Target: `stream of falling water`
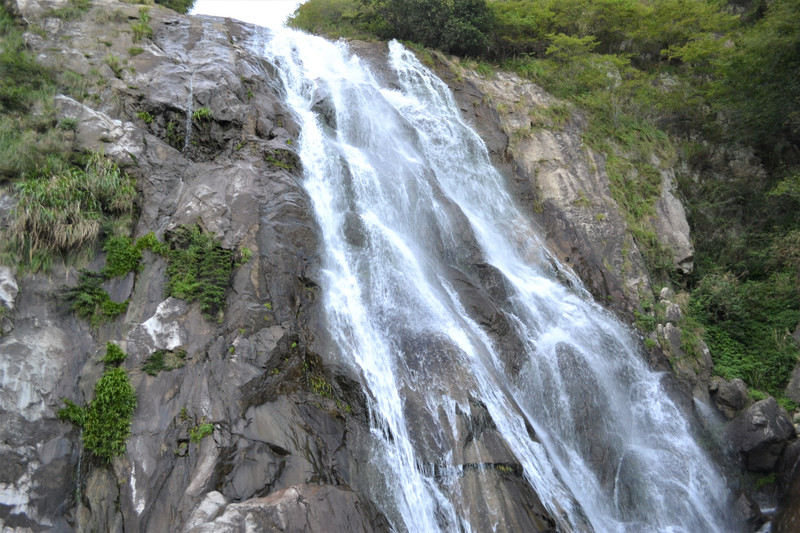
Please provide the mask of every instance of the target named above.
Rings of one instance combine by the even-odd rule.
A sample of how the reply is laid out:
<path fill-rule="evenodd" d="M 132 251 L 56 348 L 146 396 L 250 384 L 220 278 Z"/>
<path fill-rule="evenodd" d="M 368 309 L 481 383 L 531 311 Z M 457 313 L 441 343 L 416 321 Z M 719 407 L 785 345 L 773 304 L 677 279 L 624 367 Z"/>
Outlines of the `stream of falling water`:
<path fill-rule="evenodd" d="M 306 190 L 311 197 L 324 242 L 324 302 L 330 332 L 346 362 L 361 376 L 371 414 L 375 470 L 381 473 L 373 497 L 398 531 L 479 531 L 482 523 L 502 531 L 504 518 L 497 489 L 484 482 L 477 498 L 468 480 L 478 470 L 515 464 L 561 531 L 618 531 L 729 532 L 729 495 L 723 478 L 691 437 L 687 421 L 662 388 L 659 375 L 647 368 L 629 331 L 594 303 L 574 278 L 570 287 L 563 285 L 534 227 L 507 192 L 502 177 L 491 165 L 483 142 L 463 121 L 448 88 L 398 43 L 389 44 L 392 85 L 383 84 L 343 45 L 281 28 L 265 34 L 259 52 L 278 69 L 281 89 L 302 130 L 299 142 Z M 474 312 L 473 289 L 481 281 L 506 331 L 502 339 Z M 511 458 L 477 445 L 474 420 L 483 409 Z"/>

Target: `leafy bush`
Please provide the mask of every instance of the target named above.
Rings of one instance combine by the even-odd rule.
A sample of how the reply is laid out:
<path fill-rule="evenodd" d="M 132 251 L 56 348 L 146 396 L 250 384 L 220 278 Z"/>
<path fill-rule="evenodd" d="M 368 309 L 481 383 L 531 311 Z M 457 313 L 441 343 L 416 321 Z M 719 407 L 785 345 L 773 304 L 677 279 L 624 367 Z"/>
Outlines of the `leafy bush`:
<path fill-rule="evenodd" d="M 64 297 L 69 303 L 71 309 L 80 317 L 95 325 L 112 320 L 127 310 L 128 301 L 119 303 L 112 300 L 106 290 L 102 288 L 102 283 L 107 279 L 101 274 L 81 269 L 78 284 L 73 288 L 66 290 Z"/>
<path fill-rule="evenodd" d="M 124 454 L 127 440 L 130 435 L 131 419 L 137 405 L 136 393 L 129 381 L 127 373 L 121 368 L 113 368 L 105 371 L 95 386 L 95 397 L 87 409 L 84 425 L 83 440 L 86 447 L 96 456 L 108 462 L 115 456 Z"/>
<path fill-rule="evenodd" d="M 212 234 L 203 232 L 198 226 L 190 227 L 179 227 L 167 237 L 170 248 L 167 254 L 168 260 L 167 273 L 168 277 L 167 288 L 168 295 L 191 301 L 198 301 L 203 312 L 210 316 L 216 316 L 225 309 L 225 293 L 228 287 L 233 266 L 233 253 L 221 247 Z"/>
<path fill-rule="evenodd" d="M 143 39 L 152 39 L 154 35 L 153 29 L 149 26 L 150 19 L 149 8 L 145 7 L 140 7 L 139 12 L 139 20 L 135 23 L 131 23 L 131 27 L 133 34 L 133 42 L 138 42 Z"/>
<path fill-rule="evenodd" d="M 212 120 L 213 117 L 212 112 L 208 107 L 202 107 L 195 110 L 192 114 L 192 120 L 199 122 L 204 122 Z"/>
<path fill-rule="evenodd" d="M 109 279 L 115 277 L 127 275 L 130 272 L 139 272 L 142 267 L 142 253 L 141 248 L 133 244 L 130 238 L 122 236 L 112 236 L 107 239 L 103 245 L 103 249 L 107 254 L 105 264 L 101 271 L 104 278 Z"/>
<path fill-rule="evenodd" d="M 708 273 L 694 290 L 691 305 L 692 313 L 706 328 L 706 340 L 711 350 L 715 365 L 715 372 L 728 379 L 741 378 L 751 387 L 781 398 L 792 371 L 800 356 L 800 351 L 790 334 L 800 319 L 800 313 L 795 275 L 783 272 L 774 273 L 764 280 L 742 280 L 727 272 Z"/>
<path fill-rule="evenodd" d="M 127 355 L 123 350 L 116 345 L 110 342 L 107 345 L 107 349 L 105 357 L 103 359 L 104 363 L 113 365 L 117 365 L 124 361 Z"/>
<path fill-rule="evenodd" d="M 190 441 L 194 443 L 198 443 L 204 438 L 212 434 L 214 428 L 213 424 L 209 423 L 204 423 L 190 429 Z"/>
<path fill-rule="evenodd" d="M 157 350 L 147 359 L 142 367 L 142 371 L 152 376 L 156 376 L 160 371 L 169 371 L 183 366 L 186 354 L 185 350 L 182 349 L 175 352 L 164 350 Z"/>
<path fill-rule="evenodd" d="M 136 393 L 129 381 L 127 374 L 123 368 L 115 367 L 106 370 L 95 385 L 94 398 L 87 407 L 81 407 L 65 398 L 66 407 L 59 410 L 56 416 L 60 419 L 69 421 L 84 430 L 82 436 L 85 447 L 95 456 L 106 462 L 110 462 L 116 456 L 124 454 L 127 440 L 130 435 L 131 420 L 137 405 Z M 114 354 L 111 359 L 119 359 L 119 354 Z M 107 358 L 111 355 L 107 353 Z"/>

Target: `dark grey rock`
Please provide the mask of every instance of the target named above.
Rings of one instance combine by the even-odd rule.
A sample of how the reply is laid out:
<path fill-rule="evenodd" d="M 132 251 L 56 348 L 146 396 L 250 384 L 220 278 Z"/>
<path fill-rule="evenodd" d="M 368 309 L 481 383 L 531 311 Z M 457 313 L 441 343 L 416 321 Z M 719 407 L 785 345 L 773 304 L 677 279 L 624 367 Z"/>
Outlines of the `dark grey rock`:
<path fill-rule="evenodd" d="M 709 391 L 714 402 L 717 407 L 728 419 L 732 419 L 741 410 L 745 407 L 749 399 L 748 390 L 747 386 L 740 378 L 735 378 L 731 381 L 727 381 L 717 375 L 711 378 L 709 387 Z"/>
<path fill-rule="evenodd" d="M 733 450 L 741 456 L 748 470 L 759 472 L 767 472 L 772 470 L 779 458 L 790 437 L 794 435 L 794 429 L 786 414 L 781 410 L 774 398 L 770 397 L 754 404 L 733 419 L 725 429 L 725 436 Z"/>

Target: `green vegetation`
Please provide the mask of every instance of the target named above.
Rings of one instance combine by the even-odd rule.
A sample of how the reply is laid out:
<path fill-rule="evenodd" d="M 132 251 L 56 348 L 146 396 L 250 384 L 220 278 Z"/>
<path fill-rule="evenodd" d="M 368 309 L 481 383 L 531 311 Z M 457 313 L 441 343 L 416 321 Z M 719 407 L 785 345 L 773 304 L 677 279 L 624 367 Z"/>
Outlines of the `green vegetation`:
<path fill-rule="evenodd" d="M 110 342 L 107 345 L 106 356 L 101 360 L 105 363 L 109 365 L 118 365 L 124 361 L 127 356 L 123 350 L 116 345 Z"/>
<path fill-rule="evenodd" d="M 188 13 L 193 7 L 195 3 L 195 0 L 155 0 L 155 3 L 163 6 L 183 14 Z"/>
<path fill-rule="evenodd" d="M 70 307 L 79 317 L 88 321 L 93 325 L 111 321 L 127 310 L 128 302 L 114 302 L 102 285 L 106 280 L 102 274 L 81 269 L 78 284 L 73 288 L 67 290 L 64 295 Z"/>
<path fill-rule="evenodd" d="M 105 58 L 105 62 L 113 72 L 116 78 L 122 79 L 123 67 L 120 61 L 115 55 L 110 55 Z"/>
<path fill-rule="evenodd" d="M 192 120 L 199 122 L 206 122 L 212 120 L 213 116 L 212 112 L 208 107 L 202 107 L 195 110 L 192 114 Z"/>
<path fill-rule="evenodd" d="M 132 416 L 137 406 L 136 394 L 124 369 L 117 367 L 106 368 L 102 376 L 95 385 L 94 398 L 88 406 L 81 407 L 65 398 L 66 407 L 57 412 L 58 419 L 69 421 L 83 429 L 82 436 L 85 447 L 96 457 L 105 462 L 110 462 L 114 457 L 125 453 L 126 442 L 130 434 Z M 120 355 L 111 347 L 116 345 L 109 343 L 105 361 L 115 364 L 124 359 L 125 354 Z"/>
<path fill-rule="evenodd" d="M 190 429 L 190 441 L 199 444 L 202 439 L 212 434 L 214 429 L 213 424 L 209 423 L 202 423 Z"/>
<path fill-rule="evenodd" d="M 187 352 L 182 349 L 176 351 L 158 350 L 151 355 L 145 362 L 142 367 L 142 371 L 152 376 L 156 376 L 160 371 L 168 371 L 179 368 L 184 367 L 184 360 Z"/>
<path fill-rule="evenodd" d="M 225 296 L 234 264 L 232 251 L 224 249 L 215 239 L 213 234 L 204 232 L 197 226 L 189 228 L 182 226 L 173 231 L 168 237 L 169 250 L 167 254 L 168 261 L 167 272 L 168 277 L 167 288 L 168 294 L 191 302 L 198 301 L 201 309 L 207 316 L 220 316 L 225 307 Z"/>
<path fill-rule="evenodd" d="M 139 20 L 135 23 L 131 22 L 131 27 L 133 34 L 133 41 L 138 42 L 143 39 L 152 39 L 154 35 L 153 29 L 151 28 L 149 23 L 150 21 L 149 8 L 145 7 L 139 7 Z"/>
<path fill-rule="evenodd" d="M 139 55 L 144 52 L 144 48 L 137 46 L 133 46 L 128 49 L 128 54 L 132 57 Z"/>
<path fill-rule="evenodd" d="M 92 4 L 91 0 L 70 0 L 66 6 L 60 8 L 47 10 L 46 16 L 57 18 L 64 20 L 74 20 L 81 17 L 86 12 L 90 9 Z"/>
<path fill-rule="evenodd" d="M 464 12 L 451 14 L 457 1 L 442 9 L 437 0 L 311 0 L 300 7 L 290 23 L 305 30 L 340 37 L 407 39 L 443 50 L 474 56 L 485 75 L 498 68 L 512 71 L 540 85 L 568 104 L 545 114 L 541 109 L 530 110 L 532 127 L 564 127 L 573 108 L 588 118 L 583 141 L 605 156 L 611 191 L 658 285 L 676 285 L 691 294 L 683 327 L 690 356 L 702 335 L 710 347 L 718 374 L 745 379 L 750 387 L 773 395 L 786 404 L 781 394 L 800 352 L 790 335 L 800 320 L 800 187 L 800 0 L 749 3 L 699 0 L 504 0 L 464 2 Z M 676 274 L 669 252 L 660 245 L 652 224 L 655 203 L 661 193 L 661 170 L 682 166 L 691 174 L 678 177 L 695 239 L 696 266 L 694 275 L 683 279 Z M 472 37 L 460 50 L 451 44 L 441 14 L 450 22 L 471 24 Z M 760 165 L 738 171 L 728 163 L 750 153 Z M 636 321 L 646 331 L 655 325 L 646 312 L 638 312 Z M 426 64 L 433 65 L 432 54 L 411 46 Z M 512 135 L 512 144 L 532 133 L 525 129 Z"/>
<path fill-rule="evenodd" d="M 63 161 L 54 158 L 45 165 L 25 174 L 14 185 L 13 189 L 18 202 L 14 219 L 9 230 L 10 241 L 19 249 L 27 251 L 29 261 L 38 250 L 49 252 L 67 252 L 94 241 L 100 233 L 102 227 L 110 218 L 132 213 L 135 207 L 136 192 L 133 179 L 120 170 L 117 165 L 99 154 L 87 155 L 85 167 L 66 166 Z"/>

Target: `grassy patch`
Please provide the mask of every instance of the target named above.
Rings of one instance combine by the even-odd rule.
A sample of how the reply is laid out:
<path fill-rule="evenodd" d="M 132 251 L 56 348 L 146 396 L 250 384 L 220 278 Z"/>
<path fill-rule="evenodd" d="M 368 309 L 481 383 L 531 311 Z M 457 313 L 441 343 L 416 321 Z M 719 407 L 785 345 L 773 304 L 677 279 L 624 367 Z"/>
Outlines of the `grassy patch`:
<path fill-rule="evenodd" d="M 153 30 L 149 24 L 150 20 L 149 8 L 145 7 L 139 7 L 139 18 L 137 22 L 131 23 L 131 27 L 133 34 L 133 40 L 135 43 L 145 39 L 152 39 L 154 35 Z"/>
<path fill-rule="evenodd" d="M 26 175 L 14 185 L 13 190 L 18 202 L 9 232 L 11 245 L 28 252 L 28 260 L 38 250 L 63 253 L 74 250 L 94 241 L 98 236 L 104 223 L 113 217 L 131 213 L 135 208 L 136 192 L 133 179 L 119 169 L 117 165 L 99 154 L 94 153 L 88 155 L 84 168 L 68 166 L 57 160 L 35 172 Z"/>
<path fill-rule="evenodd" d="M 751 388 L 782 398 L 792 370 L 800 357 L 800 351 L 791 334 L 800 319 L 800 314 L 795 276 L 788 273 L 778 272 L 762 280 L 743 280 L 725 271 L 707 274 L 694 290 L 691 305 L 691 313 L 706 329 L 705 339 L 711 350 L 715 365 L 715 372 L 727 379 L 742 378 Z"/>
<path fill-rule="evenodd" d="M 190 441 L 198 444 L 206 437 L 212 434 L 214 429 L 213 424 L 209 423 L 202 423 L 190 429 Z"/>
<path fill-rule="evenodd" d="M 92 4 L 91 0 L 70 0 L 66 6 L 60 8 L 52 9 L 46 12 L 45 16 L 57 18 L 68 21 L 75 20 L 79 18 L 90 9 Z"/>

